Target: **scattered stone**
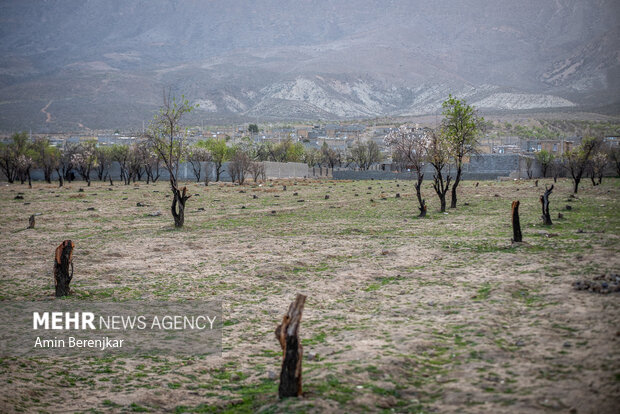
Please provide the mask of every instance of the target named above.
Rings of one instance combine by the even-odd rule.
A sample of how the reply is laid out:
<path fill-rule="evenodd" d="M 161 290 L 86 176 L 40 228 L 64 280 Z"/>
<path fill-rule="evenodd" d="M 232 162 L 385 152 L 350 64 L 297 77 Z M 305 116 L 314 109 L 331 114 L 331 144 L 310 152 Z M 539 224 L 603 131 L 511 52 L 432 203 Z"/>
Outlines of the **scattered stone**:
<path fill-rule="evenodd" d="M 302 203 L 306 201 L 303 199 L 299 199 L 301 200 L 297 200 L 297 202 Z"/>
<path fill-rule="evenodd" d="M 494 194 L 494 198 L 495 197 L 497 198 L 501 196 L 498 194 Z"/>
<path fill-rule="evenodd" d="M 253 199 L 258 199 L 258 196 L 254 194 L 253 197 Z"/>
<path fill-rule="evenodd" d="M 569 348 L 573 345 L 569 342 L 565 342 L 563 345 L 564 348 Z"/>
<path fill-rule="evenodd" d="M 245 206 L 241 206 L 241 209 L 245 209 L 247 207 Z"/>
<path fill-rule="evenodd" d="M 397 184 L 396 187 L 399 187 L 399 184 Z"/>
<path fill-rule="evenodd" d="M 329 199 L 329 195 L 325 195 L 325 200 L 328 200 Z"/>
<path fill-rule="evenodd" d="M 293 196 L 298 196 L 298 194 L 299 193 L 295 192 L 294 191 Z"/>
<path fill-rule="evenodd" d="M 128 200 L 128 199 L 129 198 L 126 197 L 122 198 L 123 201 Z"/>
<path fill-rule="evenodd" d="M 596 293 L 605 294 L 616 292 L 620 292 L 620 275 L 616 274 L 605 274 L 595 277 L 591 280 L 579 280 L 575 281 L 572 285 L 575 290 L 585 290 Z"/>
<path fill-rule="evenodd" d="M 78 192 L 84 192 L 84 189 L 83 188 L 79 188 Z"/>
<path fill-rule="evenodd" d="M 267 374 L 268 379 L 274 381 L 278 378 L 277 377 L 276 373 L 270 370 Z"/>
<path fill-rule="evenodd" d="M 568 211 L 572 210 L 572 206 L 568 205 L 567 206 L 566 204 L 565 209 Z"/>
<path fill-rule="evenodd" d="M 148 213 L 148 216 L 154 217 L 161 216 L 161 211 L 155 211 L 157 212 Z"/>
<path fill-rule="evenodd" d="M 525 346 L 525 342 L 522 340 L 520 339 L 516 341 L 515 345 L 519 347 L 521 347 Z"/>
<path fill-rule="evenodd" d="M 146 204 L 141 202 L 137 202 L 136 206 L 139 207 L 145 207 L 149 205 Z"/>
<path fill-rule="evenodd" d="M 562 213 L 558 213 L 558 219 L 563 219 L 564 217 Z"/>
<path fill-rule="evenodd" d="M 396 193 L 395 199 L 396 198 L 400 198 L 400 193 Z"/>
<path fill-rule="evenodd" d="M 193 195 L 197 197 L 201 195 L 199 193 L 195 193 L 195 194 Z"/>
<path fill-rule="evenodd" d="M 96 209 L 94 207 L 91 207 L 87 208 L 87 211 L 93 211 Z"/>
<path fill-rule="evenodd" d="M 239 193 L 245 193 L 245 190 L 240 190 Z"/>
<path fill-rule="evenodd" d="M 373 188 L 369 186 L 368 189 L 369 190 L 371 190 Z"/>
<path fill-rule="evenodd" d="M 466 202 L 465 201 L 464 206 L 469 206 L 469 204 L 470 203 Z"/>
<path fill-rule="evenodd" d="M 374 199 L 370 199 L 370 202 L 373 203 L 374 203 Z"/>
<path fill-rule="evenodd" d="M 435 306 L 435 302 L 433 301 L 429 301 L 427 304 L 427 305 L 433 307 L 431 306 Z"/>
<path fill-rule="evenodd" d="M 276 194 L 275 196 L 274 194 L 274 198 L 279 198 L 280 196 Z"/>
<path fill-rule="evenodd" d="M 359 194 L 357 193 L 354 194 L 355 197 L 359 197 Z"/>
<path fill-rule="evenodd" d="M 271 213 L 272 214 L 276 214 L 276 210 L 272 210 Z"/>
<path fill-rule="evenodd" d="M 22 200 L 25 198 L 21 195 L 19 194 L 15 196 L 14 199 L 17 200 Z"/>
<path fill-rule="evenodd" d="M 283 191 L 287 191 L 287 186 L 285 185 L 283 185 Z"/>
<path fill-rule="evenodd" d="M 317 355 L 315 352 L 308 352 L 307 356 L 307 360 L 310 361 L 312 361 L 316 359 Z"/>
<path fill-rule="evenodd" d="M 205 210 L 204 207 L 200 207 L 196 210 L 200 211 L 204 211 Z"/>
<path fill-rule="evenodd" d="M 26 205 L 30 205 L 32 203 L 28 202 L 25 202 L 22 204 Z"/>

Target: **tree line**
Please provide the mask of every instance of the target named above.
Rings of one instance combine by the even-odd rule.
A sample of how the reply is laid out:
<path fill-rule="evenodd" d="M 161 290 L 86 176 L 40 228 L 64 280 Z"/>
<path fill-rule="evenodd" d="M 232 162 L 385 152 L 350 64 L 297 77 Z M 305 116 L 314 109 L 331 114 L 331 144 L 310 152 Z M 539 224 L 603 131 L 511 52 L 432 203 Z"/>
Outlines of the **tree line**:
<path fill-rule="evenodd" d="M 442 105 L 443 120 L 437 129 L 415 127 L 405 124 L 387 134 L 383 142 L 392 149 L 392 160 L 401 169 L 409 169 L 418 176 L 415 186 L 421 216 L 426 216 L 426 203 L 421 191 L 425 166 L 429 165 L 433 167 L 433 187 L 440 201 L 440 212 L 445 212 L 447 203 L 446 198 L 449 191 L 451 195 L 450 208 L 457 208 L 457 189 L 462 177 L 463 164 L 466 157 L 477 153 L 480 137 L 486 128 L 487 124 L 474 107 L 467 104 L 465 100 L 457 99 L 451 96 Z M 580 181 L 589 174 L 594 185 L 600 184 L 605 170 L 611 163 L 620 176 L 620 147 L 604 147 L 602 137 L 584 137 L 580 145 L 566 152 L 561 156 L 557 156 L 547 151 L 540 151 L 535 156 L 541 166 L 542 176 L 546 177 L 548 173 L 552 173 L 555 180 L 564 172 L 569 175 L 573 181 L 573 191 L 577 194 Z M 534 157 L 526 157 L 528 174 L 530 179 Z"/>

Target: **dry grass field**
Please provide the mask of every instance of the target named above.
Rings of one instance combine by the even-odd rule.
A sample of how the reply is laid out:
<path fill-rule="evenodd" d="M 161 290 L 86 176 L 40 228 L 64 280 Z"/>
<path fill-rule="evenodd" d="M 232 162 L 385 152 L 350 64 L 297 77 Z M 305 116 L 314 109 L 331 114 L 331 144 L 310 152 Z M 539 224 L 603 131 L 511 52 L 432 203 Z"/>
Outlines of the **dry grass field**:
<path fill-rule="evenodd" d="M 539 197 L 552 180 L 495 182 L 462 182 L 458 208 L 441 215 L 429 181 L 422 189 L 429 205 L 429 217 L 419 220 L 412 181 L 283 181 L 247 186 L 187 184 L 194 196 L 188 201 L 185 228 L 174 230 L 167 183 L 124 185 L 73 182 L 63 188 L 38 182 L 32 187 L 4 184 L 0 188 L 1 300 L 53 301 L 53 251 L 64 238 L 75 241 L 75 274 L 69 301 L 183 300 L 192 301 L 221 299 L 224 307 L 223 357 L 100 357 L 61 359 L 7 357 L 0 359 L 0 412 L 318 412 L 617 413 L 620 406 L 620 293 L 601 294 L 573 289 L 573 281 L 620 273 L 620 179 L 605 179 L 600 187 L 583 180 L 578 196 L 571 199 L 571 181 L 559 180 L 550 198 L 553 226 L 542 227 Z M 300 333 L 304 347 L 303 377 L 305 397 L 278 401 L 277 392 L 281 353 L 273 332 L 297 292 L 308 295 Z M 520 199 L 524 244 L 511 245 L 510 206 L 515 199 Z M 29 215 L 37 213 L 35 229 L 26 229 Z"/>

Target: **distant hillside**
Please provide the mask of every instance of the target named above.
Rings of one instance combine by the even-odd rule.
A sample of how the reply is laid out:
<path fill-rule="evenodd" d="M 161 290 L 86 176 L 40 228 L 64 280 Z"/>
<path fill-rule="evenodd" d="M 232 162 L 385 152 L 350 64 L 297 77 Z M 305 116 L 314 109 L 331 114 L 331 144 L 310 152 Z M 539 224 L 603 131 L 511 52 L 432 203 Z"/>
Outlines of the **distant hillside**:
<path fill-rule="evenodd" d="M 218 1 L 126 0 L 45 2 L 30 0 L 0 2 L 0 129 L 9 130 L 28 128 L 39 131 L 87 128 L 136 128 L 149 120 L 161 101 L 161 90 L 168 85 L 200 106 L 193 119 L 217 120 L 236 119 L 332 119 L 433 113 L 450 92 L 484 108 L 509 110 L 611 105 L 617 104 L 620 88 L 619 3 L 613 0 L 497 1 L 358 1 L 346 0 L 296 1 Z"/>

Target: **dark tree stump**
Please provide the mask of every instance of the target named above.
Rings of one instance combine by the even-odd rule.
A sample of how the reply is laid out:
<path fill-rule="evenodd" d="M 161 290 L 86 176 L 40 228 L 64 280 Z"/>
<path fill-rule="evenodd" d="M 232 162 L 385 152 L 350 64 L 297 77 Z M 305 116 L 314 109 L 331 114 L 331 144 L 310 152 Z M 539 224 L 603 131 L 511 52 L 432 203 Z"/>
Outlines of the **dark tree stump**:
<path fill-rule="evenodd" d="M 546 225 L 552 225 L 552 222 L 549 211 L 549 201 L 548 197 L 552 192 L 554 185 L 553 185 L 549 188 L 546 187 L 546 189 L 544 194 L 540 196 L 540 199 L 542 207 L 542 216 L 543 224 Z"/>
<path fill-rule="evenodd" d="M 535 187 L 538 187 L 538 180 L 535 180 Z"/>
<path fill-rule="evenodd" d="M 56 297 L 68 296 L 70 291 L 69 285 L 73 276 L 73 271 L 72 254 L 75 244 L 70 240 L 65 240 L 56 248 L 54 268 L 55 288 L 55 293 Z"/>
<path fill-rule="evenodd" d="M 512 202 L 512 216 L 513 238 L 513 242 L 522 242 L 522 236 L 520 224 L 518 208 L 519 208 L 520 202 L 517 200 Z"/>
<path fill-rule="evenodd" d="M 192 196 L 187 194 L 187 188 L 185 187 L 179 190 L 175 185 L 172 185 L 172 189 L 174 197 L 171 208 L 171 212 L 173 216 L 175 225 L 178 228 L 183 227 L 184 221 L 184 217 L 185 207 L 186 201 Z"/>
<path fill-rule="evenodd" d="M 419 206 L 420 213 L 418 217 L 425 217 L 427 212 L 427 207 L 425 201 L 425 199 L 422 199 L 420 207 Z"/>
<path fill-rule="evenodd" d="M 301 343 L 298 336 L 298 332 L 306 297 L 305 295 L 298 294 L 295 301 L 290 304 L 287 314 L 283 318 L 282 323 L 275 329 L 275 335 L 280 343 L 283 353 L 283 359 L 280 377 L 279 394 L 279 398 L 294 397 L 298 397 L 302 395 L 302 361 L 303 351 Z"/>
<path fill-rule="evenodd" d="M 35 227 L 35 215 L 31 215 L 29 218 L 29 224 L 28 229 L 34 229 Z"/>

